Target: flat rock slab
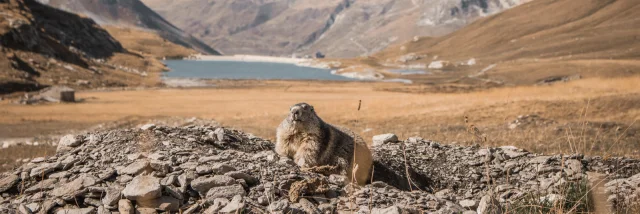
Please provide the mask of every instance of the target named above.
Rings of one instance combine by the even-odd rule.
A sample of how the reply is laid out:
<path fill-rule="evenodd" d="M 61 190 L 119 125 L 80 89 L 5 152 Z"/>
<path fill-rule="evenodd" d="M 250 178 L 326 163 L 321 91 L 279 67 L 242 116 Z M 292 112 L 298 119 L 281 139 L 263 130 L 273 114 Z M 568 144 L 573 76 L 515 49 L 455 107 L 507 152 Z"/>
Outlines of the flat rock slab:
<path fill-rule="evenodd" d="M 231 199 L 235 196 L 237 195 L 244 196 L 246 195 L 246 192 L 242 186 L 238 184 L 234 184 L 236 185 L 226 186 L 214 187 L 209 190 L 206 195 L 208 199 L 209 198 L 215 199 L 216 198 L 224 198 Z"/>
<path fill-rule="evenodd" d="M 139 174 L 148 169 L 150 169 L 150 162 L 146 161 L 137 161 L 135 162 L 130 164 L 126 167 L 122 169 L 117 171 L 118 174 L 123 175 L 121 174 L 135 175 Z"/>
<path fill-rule="evenodd" d="M 83 189 L 84 176 L 80 176 L 82 177 L 77 178 L 74 180 L 61 186 L 55 188 L 51 191 L 51 195 L 55 197 L 60 197 L 64 199 L 64 200 L 68 200 L 73 198 L 83 193 L 82 189 Z"/>
<path fill-rule="evenodd" d="M 160 180 L 152 176 L 142 175 L 134 178 L 125 188 L 122 193 L 128 200 L 143 201 L 152 200 L 160 197 L 161 195 L 162 188 L 160 184 Z"/>
<path fill-rule="evenodd" d="M 96 209 L 92 207 L 87 207 L 89 208 L 70 209 L 61 209 L 56 212 L 56 214 L 91 214 L 95 213 Z"/>
<path fill-rule="evenodd" d="M 235 183 L 235 179 L 231 177 L 223 175 L 216 175 L 212 177 L 199 177 L 192 181 L 191 182 L 191 187 L 202 195 L 206 195 L 207 192 L 213 187 L 225 186 L 230 185 Z"/>
<path fill-rule="evenodd" d="M 394 134 L 388 133 L 390 134 L 387 134 L 377 135 L 372 138 L 373 142 L 373 146 L 380 146 L 387 143 L 393 143 L 398 141 L 398 137 Z"/>
<path fill-rule="evenodd" d="M 19 180 L 19 176 L 13 174 L 10 174 L 6 175 L 0 179 L 0 193 L 4 192 L 8 190 L 14 186 Z"/>

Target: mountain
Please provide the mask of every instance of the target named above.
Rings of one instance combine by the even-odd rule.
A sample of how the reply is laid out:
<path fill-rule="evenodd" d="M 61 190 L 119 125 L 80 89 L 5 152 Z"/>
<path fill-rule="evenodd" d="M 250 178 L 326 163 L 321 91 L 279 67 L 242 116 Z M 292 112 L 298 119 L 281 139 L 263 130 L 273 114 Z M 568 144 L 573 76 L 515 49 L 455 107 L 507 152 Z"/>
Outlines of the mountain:
<path fill-rule="evenodd" d="M 329 57 L 350 57 L 371 54 L 393 44 L 411 39 L 415 36 L 440 36 L 454 31 L 480 17 L 496 13 L 529 0 L 322 0 L 147 0 L 142 1 L 168 20 L 208 44 L 218 48 L 229 54 L 252 54 L 269 55 L 312 54 L 319 50 Z"/>
<path fill-rule="evenodd" d="M 432 69 L 442 64 L 444 68 L 431 70 L 443 70 L 429 75 L 418 75 L 413 78 L 426 82 L 479 83 L 532 84 L 591 77 L 617 77 L 640 74 L 640 5 L 637 0 L 585 0 L 577 2 L 572 0 L 535 0 L 495 15 L 483 18 L 453 33 L 439 37 L 426 37 L 388 48 L 365 60 L 359 59 L 362 64 L 373 66 L 401 66 L 431 65 Z"/>
<path fill-rule="evenodd" d="M 176 27 L 164 19 L 139 0 L 41 0 L 39 1 L 64 10 L 85 15 L 93 19 L 101 25 L 109 25 L 135 27 L 151 30 L 156 32 L 163 38 L 172 42 L 205 54 L 219 55 L 220 53 L 214 49 Z"/>
<path fill-rule="evenodd" d="M 76 88 L 95 88 L 100 87 L 153 85 L 157 84 L 156 78 L 151 78 L 164 69 L 164 65 L 157 60 L 129 52 L 103 28 L 96 24 L 93 20 L 47 6 L 33 0 L 5 0 L 0 2 L 0 45 L 2 53 L 0 57 L 0 94 L 6 94 L 16 92 L 37 90 L 50 85 L 64 85 Z"/>

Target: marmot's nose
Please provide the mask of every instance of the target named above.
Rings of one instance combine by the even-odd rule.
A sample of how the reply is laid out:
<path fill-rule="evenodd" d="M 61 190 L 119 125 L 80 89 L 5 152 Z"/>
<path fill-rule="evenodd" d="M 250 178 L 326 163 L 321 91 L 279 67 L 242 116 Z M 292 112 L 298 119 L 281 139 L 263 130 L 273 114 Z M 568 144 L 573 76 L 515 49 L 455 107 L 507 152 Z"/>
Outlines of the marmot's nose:
<path fill-rule="evenodd" d="M 300 117 L 301 113 L 299 109 L 293 109 L 291 112 L 293 119 L 298 119 Z"/>

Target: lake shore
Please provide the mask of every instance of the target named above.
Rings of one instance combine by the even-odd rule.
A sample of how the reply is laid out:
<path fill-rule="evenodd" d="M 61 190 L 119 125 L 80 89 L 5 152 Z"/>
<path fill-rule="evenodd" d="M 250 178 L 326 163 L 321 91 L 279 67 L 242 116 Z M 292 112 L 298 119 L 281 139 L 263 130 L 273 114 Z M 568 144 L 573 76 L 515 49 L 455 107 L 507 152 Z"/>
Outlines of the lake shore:
<path fill-rule="evenodd" d="M 350 71 L 337 70 L 333 68 L 341 66 L 339 61 L 332 61 L 311 59 L 279 57 L 252 55 L 233 55 L 227 56 L 205 55 L 197 54 L 199 55 L 193 55 L 184 59 L 184 60 L 207 61 L 234 62 L 251 62 L 274 63 L 295 65 L 301 67 L 324 69 L 330 70 L 332 74 L 349 78 L 356 80 L 378 81 L 389 82 L 402 82 L 410 85 L 412 81 L 408 79 L 401 79 L 395 78 L 391 79 L 387 78 L 381 73 L 365 69 Z"/>
<path fill-rule="evenodd" d="M 223 61 L 246 62 L 259 62 L 274 63 L 291 64 L 303 67 L 308 67 L 328 69 L 328 66 L 315 65 L 315 66 L 311 63 L 313 59 L 290 58 L 282 57 L 265 56 L 253 55 L 230 55 L 226 56 L 210 55 L 206 55 L 196 54 L 198 55 L 193 55 L 184 59 L 185 60 L 210 61 Z"/>

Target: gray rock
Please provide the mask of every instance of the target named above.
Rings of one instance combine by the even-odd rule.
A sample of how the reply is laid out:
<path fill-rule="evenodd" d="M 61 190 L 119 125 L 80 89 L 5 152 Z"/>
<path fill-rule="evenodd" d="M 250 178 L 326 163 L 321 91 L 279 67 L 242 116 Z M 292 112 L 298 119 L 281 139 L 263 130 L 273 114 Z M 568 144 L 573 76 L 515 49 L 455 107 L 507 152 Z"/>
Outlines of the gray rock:
<path fill-rule="evenodd" d="M 57 187 L 53 189 L 49 194 L 55 197 L 59 197 L 65 200 L 69 200 L 72 199 L 81 194 L 84 193 L 83 188 L 84 177 L 80 177 L 70 182 Z"/>
<path fill-rule="evenodd" d="M 478 206 L 478 202 L 474 200 L 462 200 L 458 202 L 463 208 L 470 209 L 476 209 Z"/>
<path fill-rule="evenodd" d="M 529 163 L 532 164 L 545 164 L 549 162 L 551 158 L 551 156 L 539 156 L 534 158 L 533 158 L 529 160 Z"/>
<path fill-rule="evenodd" d="M 130 164 L 126 167 L 121 169 L 122 170 L 117 170 L 117 173 L 120 175 L 126 174 L 131 175 L 137 175 L 147 170 L 151 169 L 150 162 L 145 160 L 141 160 Z"/>
<path fill-rule="evenodd" d="M 84 200 L 84 204 L 91 206 L 96 207 L 102 206 L 102 203 L 98 200 L 93 198 L 87 197 L 85 197 Z"/>
<path fill-rule="evenodd" d="M 217 155 L 212 156 L 202 157 L 198 159 L 198 163 L 206 163 L 219 161 L 226 160 L 226 158 L 222 158 L 224 157 Z"/>
<path fill-rule="evenodd" d="M 156 172 L 163 175 L 171 172 L 171 168 L 169 163 L 163 161 L 153 160 L 150 163 L 150 167 Z"/>
<path fill-rule="evenodd" d="M 8 190 L 14 186 L 19 180 L 19 176 L 12 174 L 5 174 L 7 175 L 3 175 L 3 176 L 0 180 L 0 193 L 4 192 Z"/>
<path fill-rule="evenodd" d="M 232 198 L 237 195 L 243 196 L 247 195 L 244 189 L 241 185 L 237 184 L 234 185 L 228 186 L 222 186 L 214 187 L 209 190 L 206 195 L 207 198 L 225 198 L 229 199 Z"/>
<path fill-rule="evenodd" d="M 321 211 L 311 202 L 305 198 L 301 198 L 297 204 L 298 207 L 304 211 L 304 213 L 321 214 Z"/>
<path fill-rule="evenodd" d="M 198 175 L 202 175 L 211 174 L 213 171 L 211 167 L 207 165 L 200 165 L 198 166 L 197 166 L 195 170 Z"/>
<path fill-rule="evenodd" d="M 39 212 L 42 207 L 41 207 L 39 203 L 29 203 L 31 204 L 27 204 L 26 207 L 32 212 Z"/>
<path fill-rule="evenodd" d="M 177 199 L 172 197 L 166 196 L 162 196 L 162 197 L 154 199 L 137 201 L 138 206 L 146 208 L 153 208 L 160 211 L 171 212 L 175 212 L 179 210 L 180 206 L 180 200 Z"/>
<path fill-rule="evenodd" d="M 273 202 L 268 206 L 267 211 L 270 213 L 288 213 L 289 207 L 290 206 L 289 203 L 288 199 L 284 199 L 277 201 Z"/>
<path fill-rule="evenodd" d="M 219 213 L 219 212 L 223 207 L 227 206 L 230 202 L 228 199 L 222 198 L 217 198 L 215 199 L 214 199 L 211 206 L 208 206 L 210 207 L 203 212 L 206 214 L 214 214 Z"/>
<path fill-rule="evenodd" d="M 401 208 L 397 206 L 392 206 L 383 209 L 377 208 L 373 208 L 371 212 L 371 214 L 402 214 L 403 212 Z"/>
<path fill-rule="evenodd" d="M 331 174 L 329 177 L 329 182 L 336 185 L 344 185 L 346 183 L 347 179 L 347 177 L 346 176 Z"/>
<path fill-rule="evenodd" d="M 478 206 L 477 211 L 478 214 L 502 214 L 502 211 L 500 207 L 500 203 L 494 198 L 489 195 L 484 195 L 481 199 Z"/>
<path fill-rule="evenodd" d="M 233 197 L 233 198 L 228 204 L 219 211 L 221 213 L 242 213 L 243 209 L 244 211 L 245 204 L 243 201 L 243 197 L 239 195 L 237 195 Z"/>
<path fill-rule="evenodd" d="M 180 200 L 182 200 L 184 199 L 183 195 L 184 193 L 179 188 L 171 186 L 163 186 L 164 190 L 164 192 L 170 196 Z"/>
<path fill-rule="evenodd" d="M 115 206 L 121 198 L 121 192 L 122 192 L 124 188 L 118 185 L 114 185 L 109 187 L 106 189 L 105 195 L 102 199 L 102 203 L 105 205 L 111 206 Z"/>
<path fill-rule="evenodd" d="M 398 141 L 398 137 L 394 134 L 388 133 L 390 134 L 387 134 L 377 135 L 373 137 L 373 146 L 375 147 L 380 146 L 387 143 L 394 143 Z"/>
<path fill-rule="evenodd" d="M 569 176 L 576 174 L 582 174 L 583 172 L 583 166 L 581 162 L 581 161 L 574 159 L 570 159 L 565 161 L 566 166 L 566 170 L 565 170 Z"/>
<path fill-rule="evenodd" d="M 18 212 L 21 214 L 32 214 L 32 212 L 26 205 L 22 204 L 21 203 L 18 207 Z"/>
<path fill-rule="evenodd" d="M 326 214 L 330 214 L 335 213 L 335 211 L 336 207 L 333 205 L 329 203 L 326 203 L 318 205 L 318 208 L 322 213 Z"/>
<path fill-rule="evenodd" d="M 162 190 L 159 179 L 151 176 L 142 175 L 134 178 L 125 188 L 121 193 L 128 199 L 136 201 L 151 200 L 161 197 L 161 192 Z"/>
<path fill-rule="evenodd" d="M 45 161 L 46 159 L 43 157 L 38 157 L 33 159 L 32 158 L 31 163 L 40 163 Z"/>
<path fill-rule="evenodd" d="M 53 172 L 56 168 L 60 167 L 60 163 L 56 163 L 58 162 L 54 163 L 45 163 L 41 164 L 37 167 L 32 169 L 29 176 L 33 178 L 40 178 L 45 177 L 48 173 Z"/>
<path fill-rule="evenodd" d="M 526 155 L 528 153 L 524 152 L 520 152 L 513 150 L 504 150 L 504 152 L 505 156 L 511 159 L 518 158 Z"/>
<path fill-rule="evenodd" d="M 111 214 L 111 211 L 103 206 L 99 206 L 97 209 L 97 214 Z"/>
<path fill-rule="evenodd" d="M 135 211 L 136 214 L 157 214 L 158 212 L 153 208 L 149 208 L 137 207 Z"/>
<path fill-rule="evenodd" d="M 63 172 L 56 172 L 48 175 L 47 177 L 52 179 L 56 179 L 67 178 L 71 175 L 70 173 L 66 171 L 61 171 Z"/>
<path fill-rule="evenodd" d="M 93 207 L 88 207 L 86 208 L 68 209 L 61 209 L 56 212 L 56 214 L 91 214 L 95 213 L 96 209 Z"/>
<path fill-rule="evenodd" d="M 214 164 L 211 168 L 216 174 L 222 174 L 233 171 L 235 171 L 237 170 L 233 167 L 229 165 L 225 164 L 217 163 L 218 164 Z"/>
<path fill-rule="evenodd" d="M 56 152 L 59 153 L 71 150 L 76 147 L 82 144 L 84 142 L 78 139 L 77 139 L 75 135 L 67 135 L 63 137 L 59 140 L 58 147 L 57 146 Z"/>
<path fill-rule="evenodd" d="M 176 183 L 178 179 L 177 176 L 173 175 L 170 175 L 162 179 L 161 180 L 161 184 L 165 186 L 167 186 L 172 185 Z"/>
<path fill-rule="evenodd" d="M 130 201 L 126 199 L 120 199 L 118 203 L 118 210 L 120 214 L 134 214 L 135 211 L 131 202 L 132 201 Z"/>
<path fill-rule="evenodd" d="M 193 205 L 188 208 L 183 212 L 181 213 L 184 214 L 193 214 L 199 211 L 200 210 L 202 205 L 197 203 Z"/>
<path fill-rule="evenodd" d="M 43 191 L 47 191 L 53 189 L 55 183 L 56 185 L 57 181 L 56 179 L 46 179 L 48 180 L 44 180 L 28 188 L 24 191 L 25 193 L 30 194 Z"/>
<path fill-rule="evenodd" d="M 148 124 L 141 126 L 140 129 L 143 130 L 149 130 L 154 128 L 157 126 L 154 124 Z"/>
<path fill-rule="evenodd" d="M 235 179 L 241 179 L 245 180 L 246 183 L 250 185 L 256 184 L 259 180 L 256 178 L 250 175 L 243 172 L 237 171 L 233 171 L 223 174 L 225 175 L 231 177 Z"/>
<path fill-rule="evenodd" d="M 231 177 L 223 175 L 216 175 L 212 177 L 199 177 L 192 181 L 191 182 L 191 187 L 202 195 L 206 195 L 206 194 L 212 187 L 225 186 L 230 185 L 235 183 L 235 179 Z"/>

